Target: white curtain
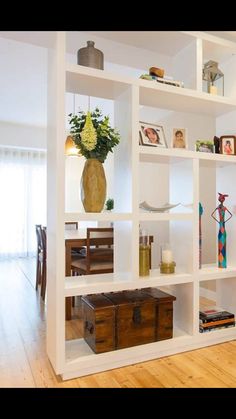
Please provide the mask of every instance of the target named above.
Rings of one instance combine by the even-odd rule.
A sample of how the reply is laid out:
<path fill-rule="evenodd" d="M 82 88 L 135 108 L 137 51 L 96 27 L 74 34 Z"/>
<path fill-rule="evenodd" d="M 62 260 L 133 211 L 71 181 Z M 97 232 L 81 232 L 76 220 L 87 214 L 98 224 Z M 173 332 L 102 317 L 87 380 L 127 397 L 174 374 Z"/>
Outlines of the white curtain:
<path fill-rule="evenodd" d="M 46 152 L 2 147 L 0 145 L 0 259 L 30 256 L 34 255 L 36 251 L 36 241 L 35 224 L 39 224 L 46 225 Z"/>

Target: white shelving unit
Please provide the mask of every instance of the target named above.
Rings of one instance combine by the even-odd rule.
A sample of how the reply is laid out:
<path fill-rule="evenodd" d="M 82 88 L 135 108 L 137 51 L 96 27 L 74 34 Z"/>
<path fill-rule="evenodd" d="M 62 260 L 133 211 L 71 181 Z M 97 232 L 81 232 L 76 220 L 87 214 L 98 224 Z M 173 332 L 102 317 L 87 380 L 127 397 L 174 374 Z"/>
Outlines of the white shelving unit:
<path fill-rule="evenodd" d="M 149 114 L 149 122 L 156 123 L 160 121 L 170 130 L 173 126 L 188 127 L 190 137 L 195 139 L 225 134 L 230 126 L 230 134 L 235 134 L 236 86 L 232 76 L 232 67 L 236 70 L 236 44 L 199 32 L 178 32 L 158 33 L 157 42 L 153 43 L 150 34 L 142 37 L 120 32 L 94 33 L 90 36 L 99 41 L 108 61 L 114 62 L 116 50 L 119 61 L 131 65 L 132 59 L 136 66 L 140 57 L 147 59 L 147 67 L 158 63 L 177 79 L 183 80 L 186 87 L 181 88 L 164 85 L 121 74 L 89 68 L 66 62 L 67 53 L 73 53 L 89 39 L 89 34 L 57 32 L 53 34 L 53 41 L 49 50 L 48 73 L 48 172 L 48 290 L 47 317 L 47 353 L 56 373 L 67 379 L 194 349 L 236 338 L 236 329 L 219 330 L 202 335 L 198 332 L 199 290 L 202 281 L 215 280 L 219 283 L 217 294 L 218 300 L 235 313 L 232 298 L 236 293 L 236 241 L 232 238 L 235 225 L 234 220 L 227 225 L 229 236 L 229 267 L 224 270 L 217 269 L 216 244 L 216 230 L 210 222 L 210 215 L 206 212 L 205 228 L 211 228 L 204 238 L 206 249 L 212 249 L 213 267 L 205 266 L 199 271 L 198 262 L 198 209 L 199 201 L 206 202 L 208 194 L 214 209 L 217 204 L 216 198 L 218 190 L 230 194 L 227 205 L 232 208 L 236 201 L 232 175 L 236 173 L 236 156 L 229 156 L 196 152 L 192 150 L 164 149 L 139 146 L 139 121 Z M 83 339 L 65 341 L 65 297 L 126 289 L 143 288 L 151 286 L 160 287 L 176 296 L 174 307 L 174 335 L 173 339 L 96 355 L 91 350 Z M 121 134 L 121 141 L 114 154 L 114 198 L 117 212 L 96 214 L 84 213 L 64 214 L 65 192 L 64 170 L 65 114 L 65 92 L 80 94 L 114 100 L 115 124 Z M 71 221 L 113 221 L 115 234 L 114 274 L 74 277 L 65 277 L 64 220 Z M 172 275 L 161 275 L 156 261 L 149 277 L 140 278 L 138 274 L 138 258 L 139 224 L 147 226 L 157 234 L 158 243 L 163 237 L 171 242 L 177 265 L 176 273 Z M 225 97 L 214 96 L 202 91 L 202 65 L 207 60 L 215 56 L 224 68 L 225 78 L 229 77 Z M 180 206 L 166 214 L 146 213 L 139 209 L 139 204 L 147 193 L 157 202 L 159 193 L 170 202 L 193 203 L 192 207 Z M 147 172 L 153 175 L 147 189 L 145 185 Z M 167 114 L 158 119 L 160 109 Z M 131 42 L 135 48 L 136 54 L 131 54 Z M 225 59 L 230 61 L 228 74 Z M 160 36 L 163 42 L 158 42 Z"/>

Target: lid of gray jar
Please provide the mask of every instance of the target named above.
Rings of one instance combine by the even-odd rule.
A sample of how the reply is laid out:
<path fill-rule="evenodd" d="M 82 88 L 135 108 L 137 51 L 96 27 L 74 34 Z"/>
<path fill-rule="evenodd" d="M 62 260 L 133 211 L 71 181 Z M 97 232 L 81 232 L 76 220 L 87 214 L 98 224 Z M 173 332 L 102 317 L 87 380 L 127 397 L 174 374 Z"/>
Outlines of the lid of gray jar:
<path fill-rule="evenodd" d="M 93 41 L 87 41 L 87 47 L 94 47 L 95 46 L 95 42 Z"/>

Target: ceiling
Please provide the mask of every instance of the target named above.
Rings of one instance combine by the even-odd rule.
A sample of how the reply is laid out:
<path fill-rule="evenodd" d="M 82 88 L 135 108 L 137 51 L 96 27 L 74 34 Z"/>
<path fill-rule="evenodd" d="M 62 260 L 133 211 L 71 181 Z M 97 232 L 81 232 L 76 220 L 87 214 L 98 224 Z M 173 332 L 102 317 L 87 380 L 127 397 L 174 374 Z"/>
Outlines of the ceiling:
<path fill-rule="evenodd" d="M 46 124 L 46 100 L 47 78 L 47 53 L 46 49 L 42 47 L 47 45 L 53 34 L 46 32 L 23 32 L 0 32 L 0 57 L 1 61 L 0 72 L 0 86 L 1 96 L 0 121 L 4 121 L 15 122 L 23 124 L 32 124 L 41 126 Z M 181 33 L 177 33 L 173 40 L 173 32 L 169 31 L 111 31 L 101 31 L 97 32 L 84 32 L 85 39 L 89 34 L 102 38 L 107 42 L 108 38 L 120 44 L 112 44 L 117 46 L 115 53 L 117 55 L 120 50 L 122 51 L 122 42 L 136 47 L 147 48 L 154 53 L 158 50 L 161 53 L 165 53 L 168 45 L 168 52 L 170 56 L 176 55 L 177 51 L 192 42 L 192 36 Z M 236 42 L 236 31 L 206 31 L 207 33 L 218 36 Z M 83 33 L 77 32 L 78 36 Z M 135 59 L 130 56 L 130 60 Z M 78 43 L 75 47 L 79 48 Z"/>
<path fill-rule="evenodd" d="M 236 31 L 204 31 L 206 32 L 213 35 L 218 36 L 233 42 L 236 42 Z"/>
<path fill-rule="evenodd" d="M 175 55 L 178 51 L 186 46 L 192 42 L 192 37 L 179 32 L 176 32 L 174 39 L 173 36 L 173 32 L 169 31 L 91 31 L 88 33 L 94 34 L 95 36 L 111 40 L 117 42 L 122 43 L 140 48 L 147 49 L 154 52 L 158 52 L 161 54 L 165 54 L 168 49 L 168 55 L 171 56 Z"/>

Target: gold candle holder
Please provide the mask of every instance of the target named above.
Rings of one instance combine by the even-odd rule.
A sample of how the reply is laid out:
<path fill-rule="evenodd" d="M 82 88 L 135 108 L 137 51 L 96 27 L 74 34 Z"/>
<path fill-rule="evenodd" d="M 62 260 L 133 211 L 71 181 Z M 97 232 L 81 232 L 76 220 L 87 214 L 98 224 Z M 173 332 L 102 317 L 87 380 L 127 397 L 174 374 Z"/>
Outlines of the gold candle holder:
<path fill-rule="evenodd" d="M 160 264 L 160 273 L 167 274 L 175 273 L 175 268 L 176 264 L 174 261 L 170 263 L 166 263 L 162 262 Z"/>

